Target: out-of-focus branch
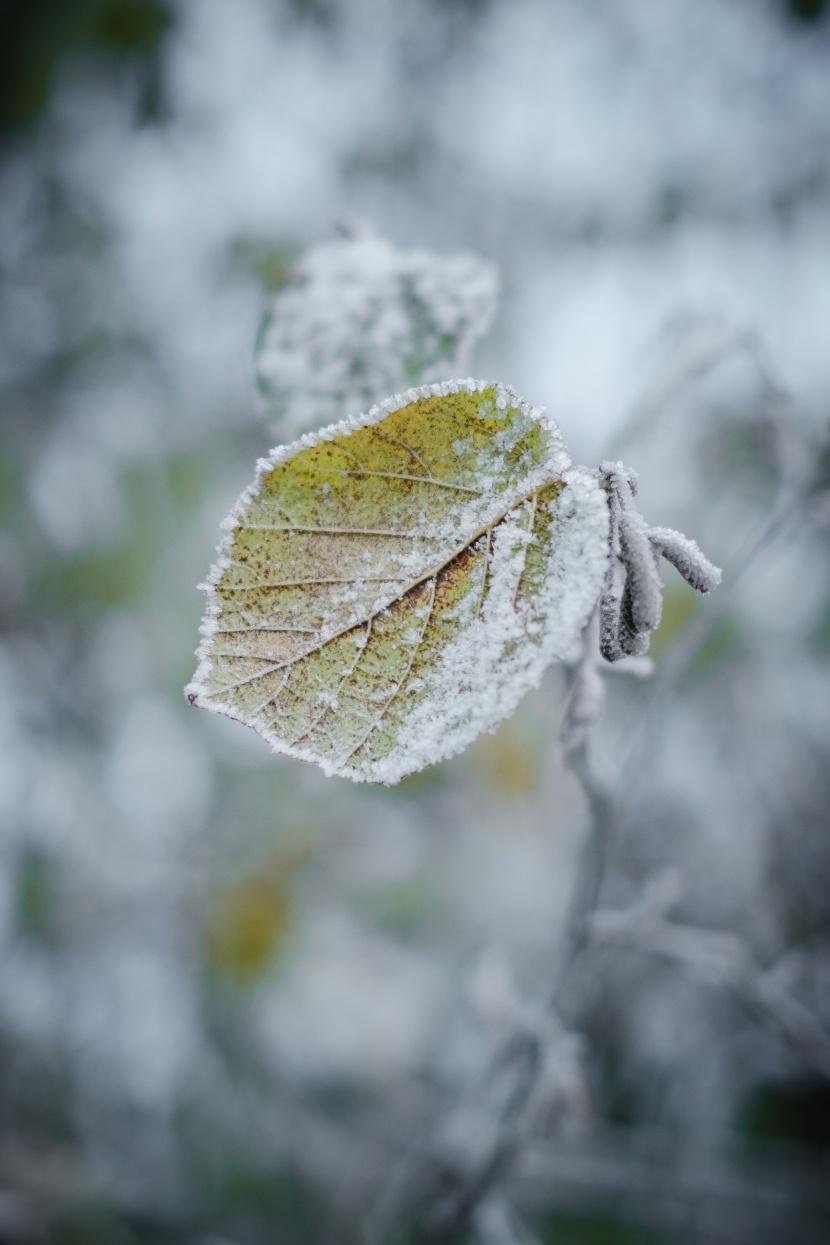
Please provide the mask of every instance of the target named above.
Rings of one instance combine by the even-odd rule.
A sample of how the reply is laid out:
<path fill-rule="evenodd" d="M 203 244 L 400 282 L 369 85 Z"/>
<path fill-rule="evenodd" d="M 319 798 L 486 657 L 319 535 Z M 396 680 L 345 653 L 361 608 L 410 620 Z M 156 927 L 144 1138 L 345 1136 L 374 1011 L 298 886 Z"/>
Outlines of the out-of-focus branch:
<path fill-rule="evenodd" d="M 584 632 L 581 659 L 568 668 L 569 693 L 561 731 L 565 760 L 581 786 L 589 812 L 587 841 L 584 846 L 566 920 L 557 970 L 554 976 L 553 999 L 557 996 L 564 977 L 588 942 L 591 916 L 597 903 L 613 835 L 615 816 L 614 790 L 609 780 L 599 771 L 591 746 L 591 733 L 603 716 L 605 697 L 604 678 L 610 674 L 640 678 L 649 677 L 654 667 L 650 659 L 643 656 L 627 656 L 612 665 L 600 657 L 600 611 L 597 611 Z"/>
<path fill-rule="evenodd" d="M 653 385 L 640 407 L 635 409 L 618 442 L 617 451 L 658 422 L 676 396 L 731 357 L 742 354 L 753 367 L 762 391 L 762 409 L 759 414 L 770 430 L 778 475 L 777 494 L 726 569 L 725 579 L 714 599 L 690 621 L 660 660 L 638 728 L 634 731 L 620 771 L 619 784 L 625 787 L 652 751 L 651 743 L 661 712 L 686 675 L 695 658 L 722 622 L 745 578 L 770 549 L 793 536 L 805 522 L 820 525 L 830 519 L 830 424 L 818 432 L 806 428 L 796 417 L 796 401 L 779 376 L 758 333 L 734 330 L 716 317 L 695 318 L 676 351 L 677 359 L 668 361 L 663 379 Z"/>
<path fill-rule="evenodd" d="M 634 442 L 654 429 L 675 400 L 732 358 L 744 356 L 755 370 L 763 390 L 766 406 L 774 408 L 789 400 L 784 387 L 777 376 L 762 338 L 756 331 L 739 326 L 718 315 L 692 314 L 676 318 L 667 327 L 675 342 L 666 344 L 662 361 L 639 398 L 631 408 L 627 420 L 609 447 L 609 456 L 616 457 Z"/>
<path fill-rule="evenodd" d="M 515 990 L 506 963 L 497 953 L 484 956 L 468 987 L 478 1020 L 493 1033 L 492 1052 L 444 1111 L 432 1134 L 418 1143 L 376 1205 L 363 1237 L 368 1245 L 374 1245 L 388 1235 L 392 1225 L 410 1221 L 412 1239 L 422 1245 L 448 1245 L 470 1230 L 494 1232 L 504 1217 L 491 1206 L 531 1137 L 565 1115 L 577 1118 L 586 1115 L 587 1087 L 582 1067 L 582 1041 L 563 1027 L 553 1010 L 542 1002 L 528 1003 Z M 509 1223 L 516 1222 L 507 1210 Z"/>
<path fill-rule="evenodd" d="M 601 670 L 641 677 L 651 672 L 651 664 L 645 657 L 625 657 L 613 667 L 601 659 L 599 648 L 600 616 L 597 610 L 585 631 L 581 658 L 568 668 L 569 694 L 561 732 L 567 761 L 582 787 L 588 808 L 588 830 L 572 892 L 548 1005 L 538 1010 L 516 1007 L 515 1024 L 479 1089 L 483 1100 L 471 1105 L 480 1113 L 474 1128 L 465 1130 L 479 1138 L 478 1152 L 443 1168 L 447 1190 L 430 1204 L 414 1238 L 418 1245 L 448 1245 L 472 1226 L 482 1241 L 502 1241 L 507 1245 L 518 1243 L 511 1211 L 498 1194 L 530 1137 L 539 1102 L 545 1098 L 545 1082 L 560 1062 L 573 1063 L 575 1036 L 563 1030 L 555 1010 L 563 983 L 589 941 L 592 916 L 596 908 L 613 833 L 615 814 L 612 788 L 598 770 L 590 749 L 590 733 L 603 714 L 604 690 Z M 504 1078 L 513 1078 L 511 1091 L 496 1102 Z M 458 1110 L 446 1120 L 450 1130 L 462 1120 Z"/>
<path fill-rule="evenodd" d="M 590 736 L 593 728 L 602 717 L 605 697 L 604 683 L 599 671 L 599 615 L 598 611 L 586 629 L 580 661 L 568 669 L 570 691 L 562 728 L 562 738 L 566 761 L 581 785 L 589 811 L 588 831 L 570 901 L 553 988 L 553 999 L 558 993 L 563 979 L 586 944 L 589 933 L 589 920 L 597 902 L 613 828 L 614 805 L 610 785 L 598 771 L 590 747 Z M 629 658 L 640 662 L 643 658 Z"/>
<path fill-rule="evenodd" d="M 647 884 L 639 901 L 626 910 L 599 910 L 589 920 L 591 942 L 634 947 L 678 964 L 699 980 L 729 989 L 759 1022 L 782 1038 L 808 1066 L 830 1077 L 830 1035 L 812 1013 L 785 988 L 783 963 L 766 970 L 758 965 L 745 941 L 733 933 L 708 930 L 667 921 L 664 917 L 679 895 L 679 878 L 674 870 L 654 876 Z"/>
<path fill-rule="evenodd" d="M 483 1200 L 473 1215 L 473 1226 L 479 1245 L 538 1245 L 537 1239 L 519 1220 L 505 1199 L 494 1193 Z"/>

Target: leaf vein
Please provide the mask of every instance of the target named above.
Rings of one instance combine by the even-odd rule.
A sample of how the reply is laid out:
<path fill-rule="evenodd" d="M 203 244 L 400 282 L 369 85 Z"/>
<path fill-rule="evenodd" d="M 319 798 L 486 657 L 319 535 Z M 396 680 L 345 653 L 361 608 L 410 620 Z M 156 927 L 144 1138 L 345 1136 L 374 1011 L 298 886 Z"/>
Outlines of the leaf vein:
<path fill-rule="evenodd" d="M 336 702 L 345 685 L 354 673 L 368 646 L 372 630 L 375 615 L 371 615 L 367 621 L 366 632 L 363 645 L 359 648 L 356 657 L 348 671 L 340 678 L 332 699 Z M 289 746 L 294 746 L 309 735 L 311 731 L 318 727 L 327 714 L 332 708 L 332 704 L 326 704 L 323 709 L 310 725 L 299 735 L 289 741 Z"/>
<path fill-rule="evenodd" d="M 416 540 L 426 539 L 434 541 L 442 539 L 440 536 L 427 534 L 403 532 L 387 529 L 349 528 L 308 526 L 296 525 L 272 525 L 247 523 L 238 525 L 239 530 L 300 532 L 320 534 L 392 537 L 403 539 Z"/>
<path fill-rule="evenodd" d="M 474 533 L 458 547 L 440 565 L 432 567 L 423 574 L 403 587 L 389 603 L 406 595 L 416 587 L 436 576 L 466 550 L 472 547 L 480 537 L 503 521 L 508 514 L 527 501 L 527 497 L 518 500 L 494 522 Z M 304 653 L 298 655 L 289 663 L 281 663 L 217 690 L 217 694 L 235 689 L 249 683 L 289 664 L 295 664 L 355 627 L 357 623 L 352 621 L 338 631 L 324 637 Z M 296 586 L 304 584 L 332 583 L 377 582 L 397 583 L 397 581 L 380 577 L 365 577 L 361 580 L 349 579 L 314 579 L 302 581 L 286 581 L 282 583 L 254 586 L 271 587 Z M 251 586 L 231 586 L 227 590 L 242 591 L 251 591 Z"/>
<path fill-rule="evenodd" d="M 512 603 L 515 608 L 522 583 L 527 567 L 527 551 L 529 546 L 525 544 L 522 566 L 522 568 L 517 578 L 512 597 Z M 532 494 L 531 501 L 531 512 L 530 521 L 527 529 L 532 535 L 534 532 L 538 506 L 538 490 Z"/>
<path fill-rule="evenodd" d="M 484 495 L 481 491 L 470 487 L 448 481 L 440 480 L 431 476 L 424 476 L 365 469 L 355 470 L 336 467 L 329 467 L 307 466 L 303 465 L 301 471 L 332 473 L 341 475 L 360 475 L 381 478 L 397 479 L 422 483 L 427 483 L 440 487 L 469 493 L 480 497 Z"/>
<path fill-rule="evenodd" d="M 437 572 L 431 582 L 431 591 L 429 604 L 419 638 L 414 646 L 405 671 L 392 692 L 382 707 L 376 719 L 356 746 L 351 749 L 345 756 L 341 757 L 338 763 L 343 764 L 358 752 L 380 725 L 386 715 L 389 708 L 408 678 L 418 652 L 420 649 L 433 614 L 437 587 Z"/>

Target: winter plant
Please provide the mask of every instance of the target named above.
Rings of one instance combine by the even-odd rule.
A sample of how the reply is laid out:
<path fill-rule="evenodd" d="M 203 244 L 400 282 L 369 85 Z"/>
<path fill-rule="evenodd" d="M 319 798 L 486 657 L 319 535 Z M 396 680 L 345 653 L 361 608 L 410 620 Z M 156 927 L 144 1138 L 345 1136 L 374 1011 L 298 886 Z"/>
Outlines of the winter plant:
<path fill-rule="evenodd" d="M 669 560 L 697 593 L 709 593 L 721 576 L 691 540 L 668 528 L 649 528 L 634 506 L 637 477 L 620 463 L 603 463 L 597 472 L 572 465 L 557 425 L 505 386 L 474 380 L 446 380 L 385 398 L 372 408 L 272 451 L 225 521 L 226 534 L 207 582 L 208 608 L 196 676 L 186 691 L 191 703 L 251 725 L 279 752 L 320 764 L 326 773 L 388 784 L 456 753 L 509 716 L 552 661 L 574 661 L 583 631 L 599 601 L 602 655 L 609 661 L 644 654 L 661 614 L 660 557 Z M 401 254 L 379 240 L 347 241 L 314 250 L 270 312 L 258 361 L 295 425 L 316 407 L 325 416 L 390 382 L 451 365 L 488 321 L 493 275 L 480 261 Z"/>
<path fill-rule="evenodd" d="M 327 774 L 388 785 L 454 754 L 505 720 L 553 662 L 564 663 L 568 693 L 561 729 L 562 752 L 581 784 L 590 820 L 546 997 L 525 999 L 498 956 L 484 964 L 470 986 L 480 1025 L 477 1058 L 446 1100 L 438 1093 L 430 1119 L 361 1218 L 365 1245 L 400 1239 L 431 1245 L 472 1238 L 484 1245 L 533 1245 L 511 1201 L 511 1171 L 544 1120 L 557 1122 L 586 1100 L 583 1035 L 563 1022 L 563 997 L 592 945 L 633 946 L 729 991 L 811 1069 L 830 1068 L 830 1040 L 819 1021 L 789 992 L 783 968 L 761 969 L 740 937 L 671 922 L 667 917 L 680 892 L 680 875 L 670 869 L 646 880 L 641 896 L 624 910 L 601 909 L 600 892 L 620 814 L 620 783 L 611 784 L 589 750 L 590 733 L 603 714 L 605 673 L 651 674 L 648 646 L 662 612 L 661 561 L 669 562 L 698 595 L 709 594 L 722 577 L 693 540 L 668 527 L 650 527 L 637 508 L 637 475 L 621 461 L 604 461 L 594 470 L 572 464 L 557 425 L 501 383 L 451 379 L 492 317 L 496 287 L 494 270 L 478 259 L 402 252 L 365 234 L 311 250 L 273 301 L 260 335 L 256 369 L 270 419 L 289 441 L 258 462 L 255 480 L 234 505 L 206 585 L 207 608 L 189 702 L 252 726 L 280 753 L 319 764 Z M 826 495 L 826 467 L 816 472 L 817 455 L 783 452 L 779 498 L 719 600 L 761 552 Z M 752 340 L 716 336 L 703 353 L 685 360 L 636 415 L 644 428 L 669 395 L 731 352 L 746 353 L 759 377 L 780 446 L 801 444 L 788 431 L 786 403 Z M 700 617 L 661 668 L 651 700 L 652 711 L 683 675 L 700 641 Z"/>

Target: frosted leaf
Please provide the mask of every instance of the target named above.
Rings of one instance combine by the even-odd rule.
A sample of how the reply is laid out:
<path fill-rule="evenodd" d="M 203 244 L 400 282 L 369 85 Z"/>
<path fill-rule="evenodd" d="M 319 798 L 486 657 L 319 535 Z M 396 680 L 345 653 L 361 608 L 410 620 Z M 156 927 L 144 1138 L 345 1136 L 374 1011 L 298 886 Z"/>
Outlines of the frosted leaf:
<path fill-rule="evenodd" d="M 369 412 L 272 451 L 224 524 L 228 530 L 207 583 L 208 605 L 197 672 L 186 692 L 192 703 L 239 720 L 261 732 L 276 751 L 320 764 L 327 773 L 388 784 L 455 753 L 505 719 L 554 659 L 572 659 L 603 582 L 608 558 L 609 505 L 595 473 L 572 467 L 557 427 L 502 386 L 464 380 L 408 391 Z"/>
<path fill-rule="evenodd" d="M 424 251 L 400 251 L 381 238 L 359 237 L 317 246 L 308 251 L 297 267 L 290 283 L 277 293 L 261 330 L 256 361 L 256 379 L 271 416 L 287 438 L 368 408 L 390 394 L 420 383 L 464 373 L 473 343 L 489 328 L 496 306 L 498 284 L 495 266 L 473 255 L 440 256 Z"/>

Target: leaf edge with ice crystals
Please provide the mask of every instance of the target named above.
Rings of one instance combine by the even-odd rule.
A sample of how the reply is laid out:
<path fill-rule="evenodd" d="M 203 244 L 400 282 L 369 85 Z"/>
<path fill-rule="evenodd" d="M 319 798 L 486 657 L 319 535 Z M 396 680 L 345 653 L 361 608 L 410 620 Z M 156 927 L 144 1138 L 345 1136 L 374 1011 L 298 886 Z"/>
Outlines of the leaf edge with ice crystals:
<path fill-rule="evenodd" d="M 227 530 L 204 588 L 209 596 L 197 671 L 185 692 L 190 703 L 241 721 L 257 730 L 277 752 L 319 764 L 327 774 L 392 785 L 407 775 L 459 752 L 484 731 L 493 730 L 512 713 L 522 696 L 538 683 L 551 661 L 573 658 L 583 628 L 598 598 L 608 559 L 608 510 L 605 496 L 593 472 L 570 465 L 558 427 L 506 387 L 483 381 L 463 380 L 423 386 L 389 398 L 365 414 L 326 427 L 287 446 L 279 446 L 258 463 L 256 478 L 242 494 L 222 526 Z M 229 705 L 214 702 L 218 690 L 210 685 L 214 643 L 223 609 L 217 591 L 229 565 L 236 534 L 270 474 L 305 451 L 381 423 L 391 415 L 425 399 L 493 392 L 498 407 L 541 426 L 547 439 L 545 462 L 527 475 L 510 506 L 490 527 L 507 530 L 502 522 L 546 488 L 557 490 L 547 505 L 550 530 L 556 529 L 557 539 L 546 553 L 543 577 L 531 602 L 536 614 L 532 639 L 506 602 L 451 639 L 434 660 L 433 683 L 443 690 L 441 714 L 436 719 L 436 701 L 421 699 L 401 724 L 399 740 L 384 754 L 359 766 L 347 764 L 352 754 L 340 759 L 320 754 L 280 736 L 278 731 Z M 526 548 L 538 540 L 535 508 L 527 531 L 519 541 Z M 478 537 L 472 534 L 461 543 L 460 554 L 470 550 Z M 524 570 L 524 562 L 516 584 L 512 607 Z M 486 599 L 489 606 L 494 592 L 488 586 Z M 402 602 L 409 589 L 393 598 Z M 319 641 L 322 649 L 334 636 Z"/>

